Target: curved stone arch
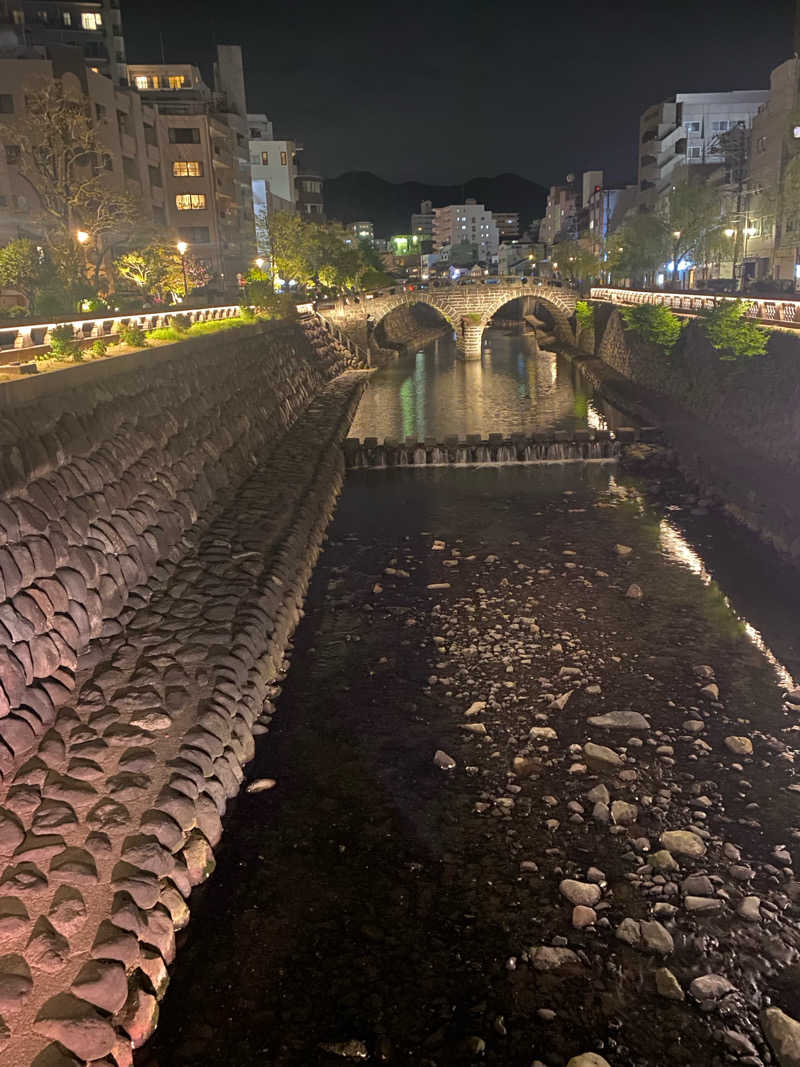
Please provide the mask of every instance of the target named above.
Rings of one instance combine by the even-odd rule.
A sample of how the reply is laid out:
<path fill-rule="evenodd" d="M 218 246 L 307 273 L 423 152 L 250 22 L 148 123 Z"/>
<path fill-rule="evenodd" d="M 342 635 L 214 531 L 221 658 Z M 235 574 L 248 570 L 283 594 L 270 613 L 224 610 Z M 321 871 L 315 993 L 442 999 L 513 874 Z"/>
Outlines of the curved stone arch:
<path fill-rule="evenodd" d="M 451 327 L 455 331 L 460 320 L 460 314 L 451 307 L 444 306 L 444 302 L 438 300 L 427 292 L 404 293 L 400 296 L 379 298 L 367 306 L 367 313 L 373 313 L 376 326 L 389 314 L 400 307 L 410 307 L 416 304 L 424 303 L 438 311 Z"/>

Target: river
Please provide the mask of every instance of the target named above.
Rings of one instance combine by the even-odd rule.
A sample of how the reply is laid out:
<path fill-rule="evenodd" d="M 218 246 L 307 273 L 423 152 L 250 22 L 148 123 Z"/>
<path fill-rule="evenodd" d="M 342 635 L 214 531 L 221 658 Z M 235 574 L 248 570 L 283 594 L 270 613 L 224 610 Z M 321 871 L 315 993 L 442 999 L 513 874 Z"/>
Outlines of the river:
<path fill-rule="evenodd" d="M 767 997 L 796 1017 L 800 1014 L 798 894 L 792 871 L 800 830 L 794 762 L 800 709 L 782 701 L 800 678 L 799 580 L 756 541 L 706 505 L 679 479 L 635 479 L 609 463 L 351 471 L 317 568 L 279 697 L 266 711 L 248 779 L 275 778 L 275 789 L 241 796 L 229 808 L 215 875 L 195 896 L 156 1037 L 139 1055 L 141 1064 L 306 1067 L 353 1063 L 562 1067 L 574 1056 L 592 1051 L 614 1067 L 696 1067 L 767 1058 L 758 1014 Z M 566 360 L 525 354 L 522 339 L 493 331 L 482 363 L 459 366 L 443 343 L 375 374 L 355 419 L 353 436 L 399 436 L 567 428 L 617 416 L 578 384 Z M 693 981 L 719 975 L 713 994 Z M 595 717 L 623 714 L 622 729 Z"/>

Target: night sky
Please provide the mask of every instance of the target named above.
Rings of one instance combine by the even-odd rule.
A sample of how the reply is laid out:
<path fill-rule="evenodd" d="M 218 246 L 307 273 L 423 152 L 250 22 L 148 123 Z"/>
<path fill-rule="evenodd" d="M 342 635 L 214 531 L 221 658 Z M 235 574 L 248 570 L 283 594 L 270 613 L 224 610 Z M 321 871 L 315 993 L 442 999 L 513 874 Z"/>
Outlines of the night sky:
<path fill-rule="evenodd" d="M 195 62 L 208 71 L 216 42 L 244 44 L 250 111 L 268 113 L 279 137 L 293 137 L 306 145 L 308 162 L 330 178 L 348 170 L 370 170 L 387 179 L 448 183 L 510 171 L 546 185 L 563 180 L 566 172 L 602 167 L 609 182 L 634 180 L 639 115 L 649 105 L 677 92 L 767 88 L 769 70 L 792 54 L 793 0 L 676 0 L 666 3 L 620 0 L 478 3 L 450 0 L 422 4 L 309 0 L 291 5 L 240 0 L 122 0 L 130 62 L 159 60 L 161 32 L 167 61 Z"/>

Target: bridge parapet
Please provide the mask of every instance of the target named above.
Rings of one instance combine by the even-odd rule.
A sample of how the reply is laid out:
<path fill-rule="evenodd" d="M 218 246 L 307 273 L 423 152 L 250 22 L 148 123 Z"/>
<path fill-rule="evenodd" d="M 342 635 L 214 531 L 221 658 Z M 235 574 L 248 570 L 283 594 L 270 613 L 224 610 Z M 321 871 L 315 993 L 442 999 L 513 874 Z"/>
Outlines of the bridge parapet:
<path fill-rule="evenodd" d="M 712 310 L 723 303 L 739 299 L 745 299 L 749 305 L 746 312 L 748 318 L 760 321 L 768 325 L 773 323 L 787 326 L 800 327 L 800 300 L 758 297 L 744 294 L 740 297 L 732 294 L 712 294 L 689 291 L 656 291 L 609 287 L 592 287 L 591 299 L 627 305 L 649 304 L 668 307 L 676 311 L 695 314 Z"/>

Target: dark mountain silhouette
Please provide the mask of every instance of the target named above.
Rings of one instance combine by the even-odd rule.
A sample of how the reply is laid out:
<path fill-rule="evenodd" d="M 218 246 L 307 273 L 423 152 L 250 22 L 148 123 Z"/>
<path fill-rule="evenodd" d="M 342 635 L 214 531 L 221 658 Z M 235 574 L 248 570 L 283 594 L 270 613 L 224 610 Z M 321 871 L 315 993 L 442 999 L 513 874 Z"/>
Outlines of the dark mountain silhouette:
<path fill-rule="evenodd" d="M 543 217 L 547 192 L 545 188 L 518 175 L 509 173 L 491 177 L 472 178 L 461 185 L 447 186 L 415 182 L 391 183 L 369 172 L 355 171 L 345 173 L 324 183 L 325 209 L 328 218 L 345 223 L 363 220 L 373 221 L 376 236 L 384 237 L 409 231 L 411 213 L 418 212 L 421 201 L 431 200 L 434 207 L 463 202 L 470 197 L 483 204 L 490 210 L 519 212 L 521 229 L 525 229 L 532 219 Z"/>

